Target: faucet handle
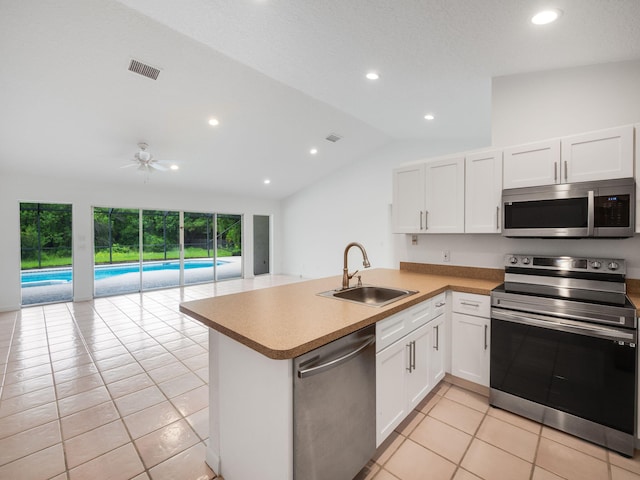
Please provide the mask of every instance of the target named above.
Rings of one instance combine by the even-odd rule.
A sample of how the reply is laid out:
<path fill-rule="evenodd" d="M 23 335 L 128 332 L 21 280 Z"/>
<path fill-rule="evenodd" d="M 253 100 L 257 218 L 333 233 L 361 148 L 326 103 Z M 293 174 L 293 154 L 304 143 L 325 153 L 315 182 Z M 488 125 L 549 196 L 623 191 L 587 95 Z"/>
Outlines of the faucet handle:
<path fill-rule="evenodd" d="M 355 270 L 353 273 L 349 274 L 346 275 L 348 275 L 348 279 L 349 279 L 353 278 L 356 274 L 357 272 L 358 274 L 359 270 Z"/>

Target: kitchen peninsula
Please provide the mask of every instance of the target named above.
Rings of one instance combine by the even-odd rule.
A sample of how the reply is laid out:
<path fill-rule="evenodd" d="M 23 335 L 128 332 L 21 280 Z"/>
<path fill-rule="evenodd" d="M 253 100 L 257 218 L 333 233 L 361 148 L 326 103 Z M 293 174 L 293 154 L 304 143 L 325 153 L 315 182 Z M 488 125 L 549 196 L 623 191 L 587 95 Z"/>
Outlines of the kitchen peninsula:
<path fill-rule="evenodd" d="M 320 292 L 340 288 L 341 277 L 337 276 L 183 303 L 179 309 L 211 328 L 209 344 L 210 433 L 207 462 L 214 470 L 229 480 L 256 478 L 279 480 L 293 479 L 293 359 L 308 352 L 393 315 L 448 290 L 485 295 L 502 282 L 501 270 L 454 267 L 433 270 L 418 264 L 401 264 L 401 270 L 383 269 L 368 270 L 362 274 L 362 283 L 417 291 L 417 293 L 382 307 L 374 307 L 318 296 Z"/>

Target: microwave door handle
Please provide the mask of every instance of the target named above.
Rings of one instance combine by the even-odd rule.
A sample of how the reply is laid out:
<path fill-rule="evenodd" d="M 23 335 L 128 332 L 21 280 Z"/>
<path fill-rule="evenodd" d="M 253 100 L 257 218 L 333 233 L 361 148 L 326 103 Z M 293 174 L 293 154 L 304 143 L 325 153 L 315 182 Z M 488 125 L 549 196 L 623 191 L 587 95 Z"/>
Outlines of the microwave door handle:
<path fill-rule="evenodd" d="M 588 192 L 588 205 L 587 228 L 587 236 L 592 237 L 594 234 L 594 212 L 595 206 L 594 193 L 593 189 Z"/>

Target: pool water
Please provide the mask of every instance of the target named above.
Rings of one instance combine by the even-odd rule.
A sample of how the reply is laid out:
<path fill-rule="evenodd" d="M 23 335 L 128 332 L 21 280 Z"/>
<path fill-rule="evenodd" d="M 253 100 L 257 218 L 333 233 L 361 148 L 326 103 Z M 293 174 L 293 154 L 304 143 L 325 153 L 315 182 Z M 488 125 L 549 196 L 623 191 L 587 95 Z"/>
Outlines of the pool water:
<path fill-rule="evenodd" d="M 47 269 L 32 271 L 23 271 L 21 274 L 21 281 L 22 287 L 42 286 L 69 283 L 72 279 L 72 270 L 70 266 L 66 268 Z M 112 265 L 96 266 L 94 270 L 94 276 L 95 280 L 99 280 L 119 275 L 130 273 L 136 273 L 140 271 L 140 264 L 125 264 L 123 265 Z M 179 261 L 174 261 L 143 263 L 143 272 L 147 272 L 167 270 L 179 270 L 180 266 Z M 184 262 L 184 270 L 200 268 L 213 268 L 213 260 L 188 260 Z M 224 265 L 226 262 L 218 260 L 216 266 Z"/>

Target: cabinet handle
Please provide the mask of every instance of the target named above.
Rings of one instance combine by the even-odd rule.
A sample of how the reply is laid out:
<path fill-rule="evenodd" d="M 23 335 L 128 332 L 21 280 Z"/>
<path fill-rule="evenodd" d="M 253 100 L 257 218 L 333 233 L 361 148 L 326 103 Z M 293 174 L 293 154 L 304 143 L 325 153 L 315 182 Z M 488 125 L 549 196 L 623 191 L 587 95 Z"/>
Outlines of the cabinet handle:
<path fill-rule="evenodd" d="M 439 349 L 439 325 L 436 325 L 435 328 L 436 339 L 434 347 L 437 352 Z"/>
<path fill-rule="evenodd" d="M 499 216 L 500 208 L 498 205 L 496 208 L 496 230 L 499 230 Z"/>
<path fill-rule="evenodd" d="M 565 182 L 568 182 L 568 162 L 566 159 L 564 162 L 564 172 Z"/>
<path fill-rule="evenodd" d="M 428 230 L 428 212 L 429 214 L 428 210 L 425 210 L 425 228 L 423 229 Z"/>
<path fill-rule="evenodd" d="M 438 308 L 446 305 L 446 302 L 440 302 L 436 303 L 435 307 Z"/>
<path fill-rule="evenodd" d="M 412 345 L 411 352 L 412 352 L 411 359 L 411 364 L 412 370 L 415 370 L 416 366 L 415 365 L 415 356 L 416 358 L 415 351 L 415 341 L 412 341 L 411 344 Z"/>
<path fill-rule="evenodd" d="M 424 229 L 423 228 L 422 213 L 422 212 L 423 211 L 419 211 L 420 221 L 420 230 Z"/>
<path fill-rule="evenodd" d="M 406 346 L 409 350 L 408 357 L 408 364 L 409 364 L 406 369 L 410 374 L 412 371 L 412 367 L 411 358 L 412 350 L 411 341 L 408 345 L 407 343 Z"/>
<path fill-rule="evenodd" d="M 460 301 L 461 305 L 470 306 L 477 308 L 479 307 L 479 303 L 474 303 L 470 302 Z"/>
<path fill-rule="evenodd" d="M 557 162 L 554 162 L 554 182 L 557 182 L 557 166 L 558 168 Z"/>
<path fill-rule="evenodd" d="M 484 328 L 484 350 L 487 350 L 488 346 L 487 341 L 487 337 L 488 325 L 485 325 Z"/>

